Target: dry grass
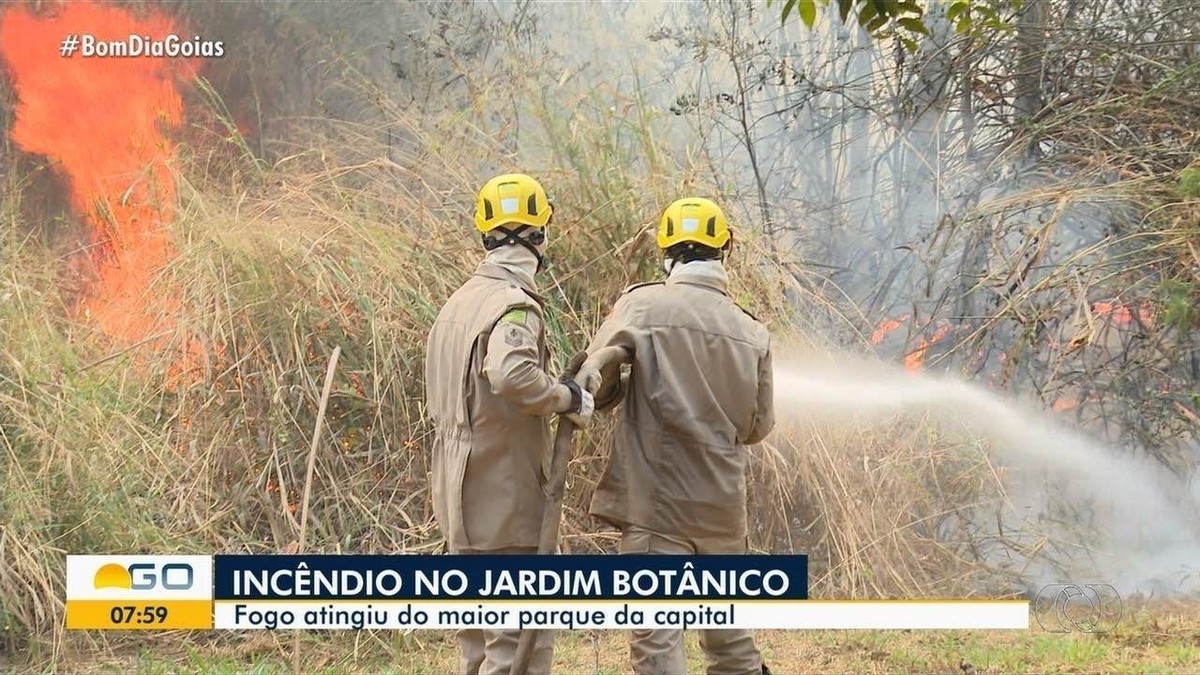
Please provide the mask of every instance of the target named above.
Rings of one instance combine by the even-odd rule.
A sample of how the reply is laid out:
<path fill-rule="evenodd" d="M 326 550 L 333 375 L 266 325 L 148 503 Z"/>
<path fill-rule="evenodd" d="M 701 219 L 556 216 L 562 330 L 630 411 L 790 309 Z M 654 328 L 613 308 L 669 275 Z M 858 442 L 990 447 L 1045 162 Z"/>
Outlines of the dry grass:
<path fill-rule="evenodd" d="M 393 131 L 413 140 L 413 155 L 372 155 L 373 131 L 350 125 L 312 149 L 284 157 L 264 172 L 242 143 L 209 144 L 199 131 L 180 169 L 181 207 L 173 232 L 179 254 L 150 292 L 177 295 L 186 307 L 166 339 L 127 344 L 96 334 L 72 317 L 74 287 L 58 273 L 81 238 L 78 231 L 51 235 L 47 213 L 22 207 L 25 184 L 6 185 L 4 237 L 13 264 L 5 266 L 1 296 L 0 407 L 4 515 L 0 537 L 3 645 L 40 663 L 57 663 L 63 650 L 106 640 L 62 633 L 63 565 L 67 552 L 277 552 L 300 543 L 304 505 L 309 506 L 305 548 L 325 552 L 433 551 L 440 542 L 432 520 L 427 486 L 429 432 L 422 410 L 424 339 L 441 303 L 470 273 L 480 256 L 465 217 L 478 177 L 466 168 L 474 154 L 490 153 L 487 136 L 466 134 L 452 149 L 427 133 L 426 122 L 398 116 Z M 555 194 L 560 215 L 550 243 L 555 267 L 543 282 L 550 304 L 550 343 L 556 368 L 581 346 L 622 288 L 654 265 L 639 216 L 658 208 L 644 197 L 672 178 L 660 174 L 606 189 L 605 203 L 624 202 L 627 218 L 598 227 L 599 197 L 566 170 L 540 171 Z M 567 541 L 608 548 L 581 515 L 599 463 L 574 466 Z M 762 313 L 777 314 L 772 277 L 745 264 L 755 247 L 747 236 L 734 287 Z M 335 348 L 341 351 L 325 416 L 326 434 L 314 451 L 310 500 L 303 493 L 325 368 Z M 599 458 L 600 427 L 592 433 L 579 461 Z M 190 368 L 179 378 L 180 354 Z"/>
<path fill-rule="evenodd" d="M 38 255 L 21 255 L 5 275 L 3 324 L 9 332 L 1 354 L 5 519 L 0 548 L 7 648 L 28 654 L 35 663 L 59 663 L 64 650 L 106 648 L 108 637 L 62 633 L 62 569 L 67 552 L 270 552 L 293 549 L 300 539 L 303 503 L 309 507 L 305 549 L 324 552 L 433 551 L 439 544 L 427 492 L 429 430 L 422 414 L 423 339 L 442 301 L 468 275 L 479 255 L 460 217 L 445 216 L 474 189 L 463 170 L 428 171 L 420 181 L 402 167 L 436 160 L 430 157 L 338 164 L 330 147 L 284 159 L 265 177 L 250 179 L 234 200 L 197 177 L 187 182 L 176 234 L 180 252 L 155 292 L 181 294 L 186 300 L 178 336 L 165 347 L 115 345 L 62 317 L 67 300 L 51 275 L 36 272 Z M 765 550 L 803 550 L 814 559 L 814 595 L 846 597 L 951 595 L 972 590 L 983 571 L 961 551 L 935 543 L 933 526 L 991 490 L 985 459 L 933 438 L 927 426 L 908 423 L 869 432 L 790 427 L 784 422 L 753 463 L 755 544 Z M 551 240 L 555 267 L 549 278 L 551 348 L 557 365 L 583 344 L 621 288 L 654 262 L 635 218 L 590 229 L 588 192 L 565 174 L 549 172 L 564 223 Z M 601 423 L 585 434 L 572 466 L 563 533 L 568 548 L 611 552 L 612 538 L 586 519 L 586 505 L 603 461 L 609 427 Z M 734 262 L 734 291 L 783 336 L 795 322 L 782 303 L 782 281 L 748 236 Z M 325 369 L 335 348 L 341 351 L 325 415 L 326 439 L 315 449 L 310 501 L 301 499 Z M 194 341 L 204 347 L 187 386 L 167 387 L 180 347 Z M 638 204 L 629 213 L 652 213 L 656 206 L 636 199 L 652 191 L 633 181 L 614 197 Z M 10 221 L 5 232 L 12 239 L 29 226 Z"/>
<path fill-rule="evenodd" d="M 342 350 L 326 414 L 328 435 L 315 452 L 307 539 L 312 551 L 431 551 L 439 544 L 426 489 L 428 429 L 422 415 L 423 340 L 440 304 L 469 273 L 479 256 L 461 216 L 475 182 L 452 158 L 423 157 L 339 164 L 331 146 L 283 159 L 262 179 L 250 171 L 234 193 L 214 188 L 212 176 L 182 173 L 182 209 L 174 230 L 180 254 L 152 292 L 180 294 L 186 309 L 171 340 L 131 346 L 109 341 L 70 319 L 71 291 L 56 278 L 58 250 L 45 250 L 25 238 L 45 225 L 20 221 L 21 186 L 9 185 L 5 248 L 17 252 L 4 274 L 2 396 L 5 514 L 0 542 L 6 647 L 54 663 L 64 645 L 89 638 L 62 634 L 62 571 L 66 552 L 140 552 L 281 551 L 300 539 L 301 497 L 324 369 L 334 348 Z M 556 267 L 546 285 L 551 301 L 551 345 L 557 365 L 579 348 L 623 286 L 641 275 L 630 271 L 653 264 L 634 218 L 592 229 L 586 188 L 548 171 L 562 216 L 551 245 Z M 601 426 L 590 433 L 574 466 L 565 532 L 568 545 L 610 548 L 583 517 L 607 431 Z M 745 263 L 756 252 L 749 236 L 736 265 L 735 290 L 766 316 L 781 319 L 772 277 Z M 181 348 L 194 342 L 203 346 L 186 386 L 167 387 Z M 652 213 L 656 206 L 632 196 L 653 192 L 634 182 L 613 198 L 639 204 L 628 213 Z M 767 517 L 772 532 L 788 531 L 788 504 L 781 499 Z M 214 157 L 192 157 L 190 163 L 213 166 Z M 403 167 L 425 165 L 421 178 Z M 770 494 L 770 470 L 760 479 Z M 420 139 L 416 125 L 405 132 Z"/>

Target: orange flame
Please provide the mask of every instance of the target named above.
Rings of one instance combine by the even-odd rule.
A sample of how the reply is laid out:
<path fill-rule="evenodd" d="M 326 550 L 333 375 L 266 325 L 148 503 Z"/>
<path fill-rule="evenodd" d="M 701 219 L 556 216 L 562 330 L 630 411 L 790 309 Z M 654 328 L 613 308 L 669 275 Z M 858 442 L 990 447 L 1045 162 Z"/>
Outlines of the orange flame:
<path fill-rule="evenodd" d="M 917 349 L 905 356 L 905 368 L 910 372 L 915 372 L 920 370 L 923 366 L 926 353 L 929 347 L 941 340 L 952 331 L 953 327 L 947 324 L 943 324 L 938 327 L 930 338 L 923 339 Z"/>
<path fill-rule="evenodd" d="M 1113 323 L 1119 325 L 1130 325 L 1133 321 L 1133 309 L 1127 304 L 1108 301 L 1097 301 L 1092 304 L 1091 308 L 1097 315 L 1110 317 Z M 1138 318 L 1142 325 L 1149 327 L 1154 325 L 1155 311 L 1153 304 L 1147 301 L 1142 301 L 1136 309 Z"/>
<path fill-rule="evenodd" d="M 888 335 L 900 327 L 909 318 L 908 314 L 898 319 L 886 319 L 879 324 L 874 333 L 871 339 L 871 343 L 877 345 L 881 343 Z"/>
<path fill-rule="evenodd" d="M 905 369 L 910 372 L 917 372 L 923 367 L 927 350 L 956 329 L 953 325 L 939 322 L 931 337 L 922 339 L 917 348 L 906 355 L 904 361 Z M 885 319 L 879 323 L 871 339 L 872 344 L 879 344 L 911 318 L 909 314 L 896 319 Z M 932 324 L 926 323 L 922 330 L 929 328 Z"/>
<path fill-rule="evenodd" d="M 134 34 L 159 39 L 177 31 L 169 17 L 149 11 L 141 19 L 119 8 L 87 1 L 67 3 L 48 16 L 38 16 L 22 8 L 12 8 L 0 15 L 0 57 L 6 65 L 18 97 L 11 137 L 21 149 L 47 157 L 68 183 L 72 206 L 90 227 L 94 240 L 92 251 L 98 276 L 79 310 L 111 338 L 135 342 L 173 329 L 180 300 L 171 293 L 148 293 L 155 277 L 175 254 L 163 228 L 174 219 L 176 184 L 169 168 L 177 150 L 163 131 L 181 125 L 184 105 L 174 81 L 195 76 L 198 60 L 141 57 L 127 58 L 85 58 L 80 54 L 60 56 L 58 46 L 70 34 L 90 33 L 98 40 L 123 40 Z"/>
<path fill-rule="evenodd" d="M 1057 412 L 1066 412 L 1074 410 L 1078 407 L 1079 402 L 1076 398 L 1068 396 L 1062 396 L 1057 398 L 1056 398 L 1052 405 L 1052 409 Z"/>

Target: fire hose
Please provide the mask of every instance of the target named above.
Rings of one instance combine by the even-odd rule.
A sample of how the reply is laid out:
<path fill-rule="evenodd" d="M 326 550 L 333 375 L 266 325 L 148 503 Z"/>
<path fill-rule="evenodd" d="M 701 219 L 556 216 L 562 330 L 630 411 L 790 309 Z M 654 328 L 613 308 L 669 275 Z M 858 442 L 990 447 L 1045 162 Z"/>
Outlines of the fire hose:
<path fill-rule="evenodd" d="M 559 529 L 567 470 L 572 451 L 572 437 L 577 427 L 564 414 L 559 416 L 547 485 L 546 499 L 540 533 L 538 555 L 549 555 L 557 552 Z M 509 675 L 525 675 L 535 642 L 542 630 L 536 629 L 526 629 L 522 631 Z M 597 352 L 590 360 L 594 360 L 602 366 L 616 362 L 629 362 L 629 353 L 621 347 L 609 347 Z M 569 376 L 573 377 L 576 373 L 570 371 Z"/>

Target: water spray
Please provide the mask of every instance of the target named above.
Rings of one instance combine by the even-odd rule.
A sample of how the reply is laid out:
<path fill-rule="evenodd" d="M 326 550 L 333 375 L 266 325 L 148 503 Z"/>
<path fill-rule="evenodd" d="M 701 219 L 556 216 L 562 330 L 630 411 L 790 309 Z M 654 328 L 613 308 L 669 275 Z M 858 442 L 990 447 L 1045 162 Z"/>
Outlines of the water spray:
<path fill-rule="evenodd" d="M 1005 469 L 1007 502 L 996 505 L 1008 519 L 1053 540 L 1078 540 L 1086 524 L 1055 521 L 1047 516 L 1059 507 L 1088 513 L 1091 521 L 1076 553 L 1067 560 L 1067 570 L 1057 570 L 1047 561 L 1030 558 L 1023 569 L 1031 586 L 1086 578 L 1114 585 L 1121 593 L 1179 594 L 1200 591 L 1200 579 L 1194 573 L 1200 565 L 1200 491 L 1143 454 L 1120 451 L 1059 424 L 1043 412 L 1030 409 L 979 386 L 963 381 L 848 358 L 834 362 L 796 361 L 779 363 L 775 371 L 776 400 L 780 418 L 792 424 L 821 422 L 844 426 L 877 426 L 900 416 L 923 415 L 945 430 L 965 433 L 985 441 L 993 463 Z"/>

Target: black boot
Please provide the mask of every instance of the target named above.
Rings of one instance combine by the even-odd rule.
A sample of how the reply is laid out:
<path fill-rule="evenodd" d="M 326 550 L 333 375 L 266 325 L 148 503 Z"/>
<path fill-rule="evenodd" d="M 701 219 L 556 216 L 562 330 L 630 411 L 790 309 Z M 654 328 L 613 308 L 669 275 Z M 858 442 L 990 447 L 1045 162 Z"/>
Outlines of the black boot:
<path fill-rule="evenodd" d="M 771 672 L 765 663 L 761 663 L 761 675 L 772 675 Z"/>

